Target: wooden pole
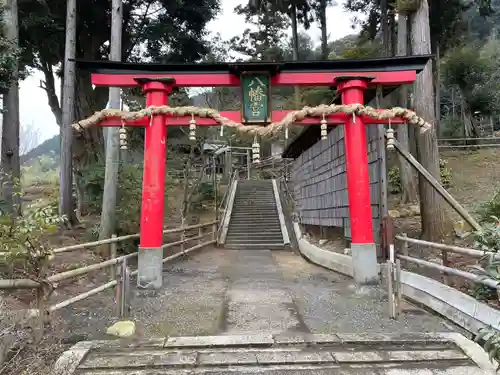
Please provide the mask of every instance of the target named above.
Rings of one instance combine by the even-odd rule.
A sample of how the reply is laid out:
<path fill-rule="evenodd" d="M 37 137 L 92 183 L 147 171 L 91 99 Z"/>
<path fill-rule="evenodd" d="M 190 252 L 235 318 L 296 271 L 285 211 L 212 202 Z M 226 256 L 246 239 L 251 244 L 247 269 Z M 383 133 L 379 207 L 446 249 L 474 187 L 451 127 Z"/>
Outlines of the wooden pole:
<path fill-rule="evenodd" d="M 109 238 L 115 229 L 116 222 L 115 222 L 119 165 L 119 127 L 108 127 L 106 133 L 106 158 L 102 210 L 99 235 L 99 239 Z M 122 23 L 123 17 L 122 0 L 112 0 L 110 55 L 110 60 L 115 61 L 121 61 L 122 45 Z M 109 108 L 120 109 L 121 99 L 121 89 L 117 87 L 111 87 L 109 90 Z M 111 252 L 111 249 L 102 249 L 106 252 Z"/>
<path fill-rule="evenodd" d="M 396 140 L 394 140 L 394 145 L 397 151 L 420 173 L 439 194 L 444 199 L 445 199 L 460 216 L 471 225 L 474 230 L 478 231 L 482 230 L 482 229 L 478 222 L 466 211 L 464 207 L 459 204 L 446 190 L 408 151 L 401 147 L 400 143 Z"/>
<path fill-rule="evenodd" d="M 76 215 L 73 209 L 72 195 L 73 181 L 72 150 L 73 129 L 72 124 L 74 120 L 75 88 L 75 62 L 74 62 L 76 50 L 76 18 L 77 0 L 67 0 L 66 31 L 64 68 L 62 108 L 61 145 L 60 186 L 60 205 L 59 209 L 61 215 L 66 215 L 71 224 L 76 222 Z"/>
<path fill-rule="evenodd" d="M 114 242 L 110 244 L 110 259 L 115 259 L 117 256 L 117 242 Z M 111 267 L 110 270 L 110 276 L 111 280 L 115 280 L 116 278 L 116 267 Z M 112 238 L 116 239 L 116 234 L 114 234 L 113 233 Z"/>

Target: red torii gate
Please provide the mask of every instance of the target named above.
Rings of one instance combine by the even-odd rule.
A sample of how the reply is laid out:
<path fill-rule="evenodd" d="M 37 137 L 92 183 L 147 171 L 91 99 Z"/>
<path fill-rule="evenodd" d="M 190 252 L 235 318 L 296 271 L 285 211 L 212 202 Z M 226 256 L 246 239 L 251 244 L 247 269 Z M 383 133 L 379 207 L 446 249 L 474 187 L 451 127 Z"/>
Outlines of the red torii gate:
<path fill-rule="evenodd" d="M 264 63 L 170 64 L 138 64 L 107 61 L 77 61 L 77 67 L 90 71 L 93 85 L 112 87 L 141 87 L 146 97 L 146 107 L 168 105 L 168 98 L 175 87 L 237 87 L 243 85 L 251 86 L 246 77 L 260 77 L 264 82 L 267 78 L 267 91 L 272 86 L 298 85 L 303 86 L 336 86 L 341 95 L 342 104 L 365 104 L 366 94 L 378 86 L 389 89 L 414 82 L 417 74 L 424 68 L 430 56 L 412 56 L 410 57 L 306 62 Z M 164 207 L 167 126 L 189 125 L 192 116 L 177 116 L 158 115 L 147 118 L 125 122 L 125 126 L 145 126 L 145 140 L 143 188 L 140 234 L 139 269 L 138 285 L 145 287 L 159 288 L 162 284 L 162 238 Z M 375 244 L 372 223 L 365 123 L 380 124 L 389 121 L 339 113 L 334 113 L 325 117 L 328 124 L 345 124 L 345 148 L 352 242 L 351 246 L 356 280 L 362 283 L 375 282 L 378 276 Z M 258 110 L 244 96 L 242 111 L 221 112 L 221 116 L 238 123 L 266 124 L 282 120 L 290 111 L 271 111 L 268 102 L 265 111 L 265 117 L 251 118 Z M 197 117 L 195 125 L 216 126 L 221 125 L 210 118 Z M 102 121 L 101 126 L 124 126 L 123 120 L 115 118 Z M 319 119 L 305 118 L 298 123 L 317 125 Z M 392 124 L 404 123 L 402 119 L 391 119 Z"/>

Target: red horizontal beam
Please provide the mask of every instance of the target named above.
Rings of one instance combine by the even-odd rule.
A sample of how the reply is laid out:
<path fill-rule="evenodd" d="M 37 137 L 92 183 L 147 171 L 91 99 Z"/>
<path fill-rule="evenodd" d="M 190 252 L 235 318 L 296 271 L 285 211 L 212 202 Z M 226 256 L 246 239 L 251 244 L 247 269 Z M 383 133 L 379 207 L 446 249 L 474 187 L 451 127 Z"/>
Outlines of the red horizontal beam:
<path fill-rule="evenodd" d="M 92 73 L 92 84 L 97 86 L 116 87 L 137 87 L 141 86 L 135 80 L 135 78 L 163 78 L 168 77 L 175 78 L 175 87 L 236 87 L 240 86 L 240 80 L 238 76 L 227 73 L 171 74 L 122 74 Z M 348 76 L 360 76 L 373 77 L 372 83 L 379 85 L 398 85 L 409 84 L 415 81 L 416 77 L 416 70 L 409 70 L 407 71 L 383 72 L 310 72 L 278 73 L 272 77 L 272 85 L 326 86 L 336 85 L 335 80 L 337 77 Z"/>
<path fill-rule="evenodd" d="M 168 116 L 166 123 L 171 126 L 188 126 L 192 116 L 176 116 L 174 117 Z M 337 125 L 344 124 L 346 120 L 346 115 L 342 113 L 336 113 L 326 117 L 326 119 L 330 125 Z M 240 111 L 226 111 L 219 113 L 224 117 L 228 118 L 230 120 L 238 123 L 242 122 Z M 196 123 L 200 126 L 218 126 L 220 124 L 210 118 L 196 117 Z M 126 126 L 148 126 L 151 118 L 145 117 L 138 120 L 124 122 Z M 272 111 L 272 121 L 275 122 L 281 121 L 291 111 L 283 110 Z M 99 124 L 102 126 L 122 126 L 122 121 L 117 118 L 110 118 Z M 309 117 L 295 123 L 302 125 L 318 125 L 320 119 L 318 118 Z M 386 120 L 377 120 L 367 116 L 360 116 L 366 124 L 385 124 L 389 122 Z M 394 119 L 391 119 L 391 124 L 402 124 L 406 123 L 403 119 L 398 118 Z"/>

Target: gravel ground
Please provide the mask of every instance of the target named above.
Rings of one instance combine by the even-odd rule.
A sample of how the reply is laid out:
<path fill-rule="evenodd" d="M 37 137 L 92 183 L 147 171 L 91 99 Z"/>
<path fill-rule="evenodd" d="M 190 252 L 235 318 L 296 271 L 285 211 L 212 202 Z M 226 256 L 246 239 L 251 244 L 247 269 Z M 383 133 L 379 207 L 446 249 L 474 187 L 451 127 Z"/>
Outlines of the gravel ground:
<path fill-rule="evenodd" d="M 380 287 L 357 286 L 351 279 L 311 264 L 293 252 L 279 251 L 233 250 L 210 248 L 166 266 L 164 274 L 164 288 L 158 291 L 132 291 L 132 318 L 137 324 L 137 337 L 151 337 L 228 334 L 298 332 L 326 333 L 397 332 L 428 332 L 449 330 L 440 318 L 420 310 L 410 309 L 397 321 L 390 320 L 387 315 L 387 297 Z M 62 310 L 64 330 L 70 341 L 110 338 L 105 335 L 106 328 L 116 321 L 112 293 L 105 293 Z"/>

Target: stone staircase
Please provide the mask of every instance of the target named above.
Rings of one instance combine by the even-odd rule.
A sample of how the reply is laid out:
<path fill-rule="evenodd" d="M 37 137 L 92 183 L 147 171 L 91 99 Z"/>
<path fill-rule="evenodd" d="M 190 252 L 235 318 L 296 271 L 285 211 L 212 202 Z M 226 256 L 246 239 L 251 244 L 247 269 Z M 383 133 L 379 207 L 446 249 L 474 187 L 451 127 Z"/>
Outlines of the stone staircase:
<path fill-rule="evenodd" d="M 236 249 L 284 249 L 284 241 L 277 207 L 273 187 L 272 180 L 239 180 L 232 209 L 226 240 L 225 247 Z"/>

